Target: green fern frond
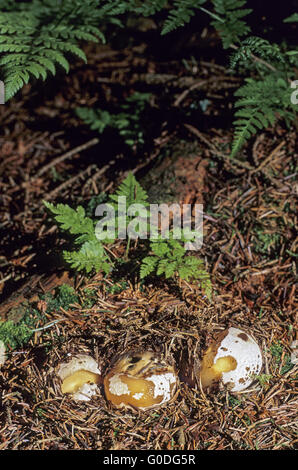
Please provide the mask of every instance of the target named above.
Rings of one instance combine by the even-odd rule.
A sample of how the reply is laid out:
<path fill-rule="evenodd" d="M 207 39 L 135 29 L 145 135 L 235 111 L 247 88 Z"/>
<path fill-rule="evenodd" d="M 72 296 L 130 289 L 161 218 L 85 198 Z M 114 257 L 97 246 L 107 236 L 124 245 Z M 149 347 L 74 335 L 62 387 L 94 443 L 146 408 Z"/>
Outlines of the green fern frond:
<path fill-rule="evenodd" d="M 0 4 L 0 40 L 1 70 L 0 79 L 4 81 L 5 87 L 5 99 L 8 100 L 32 78 L 45 80 L 49 74 L 55 74 L 57 65 L 61 66 L 65 71 L 69 71 L 69 56 L 76 56 L 86 62 L 86 55 L 78 43 L 82 41 L 90 41 L 97 42 L 100 38 L 104 43 L 105 39 L 98 26 L 113 19 L 111 15 L 119 10 L 118 2 L 115 0 L 102 3 L 98 0 L 66 0 L 62 2 L 57 0 L 34 0 L 29 3 L 14 4 L 14 9 L 9 2 L 5 5 Z"/>
<path fill-rule="evenodd" d="M 140 278 L 143 279 L 155 271 L 158 261 L 158 257 L 148 256 L 144 258 L 143 257 L 142 262 L 140 268 Z"/>
<path fill-rule="evenodd" d="M 125 2 L 119 2 L 119 6 L 122 7 L 122 12 L 130 12 L 147 17 L 153 15 L 158 12 L 162 10 L 167 4 L 167 0 L 151 0 L 147 1 L 135 0 L 125 0 Z"/>
<path fill-rule="evenodd" d="M 110 202 L 114 204 L 119 202 L 118 201 L 119 196 L 123 196 L 126 197 L 126 206 L 127 208 L 133 204 L 141 204 L 146 207 L 148 204 L 148 196 L 146 192 L 138 182 L 132 172 L 129 172 L 127 176 L 117 189 L 114 194 L 110 195 Z"/>
<path fill-rule="evenodd" d="M 112 115 L 107 111 L 102 110 L 83 107 L 77 107 L 75 110 L 76 115 L 86 124 L 90 127 L 91 130 L 95 130 L 102 133 L 106 127 L 110 125 L 112 121 Z"/>
<path fill-rule="evenodd" d="M 238 109 L 235 114 L 236 118 L 234 122 L 235 129 L 234 138 L 232 145 L 231 159 L 237 154 L 245 142 L 260 129 L 266 129 L 269 125 L 273 126 L 279 116 L 287 120 L 293 120 L 295 116 L 294 105 L 291 104 L 290 96 L 291 90 L 286 81 L 275 74 L 271 74 L 263 80 L 246 79 L 246 84 L 241 87 L 235 92 L 235 96 L 239 97 L 235 104 Z"/>
<path fill-rule="evenodd" d="M 178 261 L 176 260 L 171 260 L 171 262 L 170 263 L 168 259 L 162 259 L 158 261 L 156 273 L 159 277 L 163 275 L 168 279 L 175 276 L 178 272 Z"/>
<path fill-rule="evenodd" d="M 200 8 L 207 0 L 175 0 L 173 3 L 173 7 L 170 12 L 167 19 L 165 21 L 161 34 L 164 35 L 182 26 L 190 21 L 191 17 L 195 14 L 195 10 Z"/>
<path fill-rule="evenodd" d="M 128 238 L 130 238 L 129 229 L 130 229 L 129 225 L 136 217 L 140 217 L 134 228 L 137 238 L 141 233 L 146 238 L 148 231 L 148 212 L 146 208 L 149 204 L 147 200 L 148 196 L 146 192 L 138 182 L 131 171 L 127 176 L 117 189 L 114 194 L 111 194 L 109 198 L 109 203 L 114 207 L 115 213 L 115 223 L 117 228 L 119 229 L 119 222 L 121 217 L 121 228 L 125 228 L 123 226 L 124 221 L 127 231 Z M 125 197 L 126 208 L 125 206 L 126 213 L 125 222 L 122 215 L 119 214 L 118 209 L 119 197 Z M 132 207 L 136 209 L 133 213 L 129 212 Z M 138 210 L 138 204 L 142 209 Z M 122 212 L 125 208 L 121 208 Z M 128 250 L 130 241 L 128 244 Z"/>
<path fill-rule="evenodd" d="M 169 239 L 164 239 L 160 236 L 156 239 L 152 239 L 150 243 L 150 247 L 153 254 L 144 258 L 142 261 L 140 269 L 140 277 L 142 279 L 155 272 L 159 277 L 164 275 L 166 279 L 177 276 L 182 279 L 189 280 L 196 280 L 205 292 L 209 299 L 211 298 L 212 288 L 210 277 L 206 270 L 205 270 L 203 261 L 197 257 L 188 255 L 186 250 L 183 245 L 183 235 L 180 240 L 173 238 L 173 234 L 171 231 Z"/>
<path fill-rule="evenodd" d="M 105 110 L 81 107 L 75 108 L 75 112 L 79 118 L 93 130 L 97 130 L 101 134 L 107 126 L 118 130 L 120 135 L 124 138 L 124 142 L 128 145 L 132 146 L 136 144 L 144 144 L 144 135 L 142 123 L 142 118 L 144 114 L 144 110 L 148 103 L 152 93 L 147 93 L 135 92 L 125 100 L 125 101 L 120 107 L 120 112 L 113 113 L 113 114 Z"/>
<path fill-rule="evenodd" d="M 284 23 L 298 22 L 298 13 L 293 13 L 293 14 L 283 20 Z"/>
<path fill-rule="evenodd" d="M 75 210 L 65 204 L 58 204 L 55 206 L 51 203 L 44 201 L 45 207 L 54 215 L 54 219 L 58 222 L 62 230 L 68 231 L 71 235 L 76 235 L 74 243 L 81 246 L 79 250 L 73 252 L 63 251 L 63 256 L 66 262 L 73 268 L 79 271 L 84 270 L 88 273 L 92 270 L 99 271 L 101 270 L 106 273 L 110 272 L 112 265 L 110 260 L 105 251 L 103 244 L 96 238 L 93 220 L 88 217 L 86 217 L 84 208 L 80 206 Z"/>
<path fill-rule="evenodd" d="M 103 245 L 99 241 L 88 241 L 84 243 L 81 247 L 79 251 L 70 252 L 68 251 L 63 251 L 63 255 L 66 262 L 74 269 L 78 271 L 82 271 L 83 270 L 89 273 L 93 270 L 97 271 L 103 271 L 106 275 L 111 271 L 112 265 L 108 257 L 105 252 Z"/>
<path fill-rule="evenodd" d="M 0 10 L 4 12 L 14 11 L 18 11 L 18 10 L 20 6 L 19 4 L 16 4 L 15 0 L 0 0 Z"/>
<path fill-rule="evenodd" d="M 237 64 L 241 61 L 245 64 L 252 54 L 256 54 L 260 58 L 261 58 L 270 62 L 273 61 L 285 62 L 284 57 L 280 50 L 279 46 L 276 44 L 272 44 L 268 41 L 264 39 L 255 36 L 251 36 L 243 41 L 237 51 L 231 56 L 230 63 L 231 68 L 235 68 Z"/>
<path fill-rule="evenodd" d="M 250 32 L 250 28 L 244 20 L 243 22 L 243 18 L 252 12 L 252 9 L 244 8 L 242 7 L 246 4 L 246 0 L 212 0 L 217 19 L 213 20 L 211 23 L 219 33 L 221 37 L 223 45 L 225 49 L 231 46 L 231 44 L 239 42 L 241 37 L 246 36 Z"/>
<path fill-rule="evenodd" d="M 65 204 L 58 204 L 55 206 L 51 203 L 44 201 L 45 207 L 54 215 L 54 219 L 58 222 L 62 230 L 67 231 L 71 234 L 78 235 L 80 236 L 76 238 L 75 242 L 80 244 L 86 241 L 97 241 L 95 234 L 94 228 L 94 224 L 93 220 L 85 216 L 85 212 L 84 208 L 80 206 L 75 210 L 69 206 Z"/>

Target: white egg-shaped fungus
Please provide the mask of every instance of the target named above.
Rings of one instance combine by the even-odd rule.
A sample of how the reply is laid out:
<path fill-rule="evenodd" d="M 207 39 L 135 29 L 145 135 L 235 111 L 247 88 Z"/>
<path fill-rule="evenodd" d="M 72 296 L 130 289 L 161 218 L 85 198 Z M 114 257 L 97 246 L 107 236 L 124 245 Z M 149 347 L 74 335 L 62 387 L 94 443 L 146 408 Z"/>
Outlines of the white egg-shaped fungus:
<path fill-rule="evenodd" d="M 255 378 L 260 372 L 262 367 L 262 354 L 258 345 L 251 335 L 240 329 L 234 327 L 230 327 L 221 334 L 218 339 L 211 344 L 203 356 L 200 366 L 199 377 L 203 389 L 212 388 L 221 384 L 226 385 L 231 392 L 238 392 L 244 390 L 251 385 Z"/>
<path fill-rule="evenodd" d="M 59 367 L 57 374 L 61 380 L 61 390 L 63 394 L 70 394 L 74 400 L 81 401 L 89 401 L 92 396 L 96 395 L 98 389 L 97 385 L 100 383 L 101 375 L 101 371 L 96 361 L 90 356 L 83 354 L 77 354 L 68 362 L 62 363 Z"/>

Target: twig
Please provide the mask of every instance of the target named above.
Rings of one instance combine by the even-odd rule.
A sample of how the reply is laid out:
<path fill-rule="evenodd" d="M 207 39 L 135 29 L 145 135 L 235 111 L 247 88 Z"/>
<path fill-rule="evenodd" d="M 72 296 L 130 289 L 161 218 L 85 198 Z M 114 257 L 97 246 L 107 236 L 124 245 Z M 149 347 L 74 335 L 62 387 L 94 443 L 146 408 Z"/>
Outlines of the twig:
<path fill-rule="evenodd" d="M 227 81 L 227 76 L 221 77 L 216 76 L 209 79 L 201 80 L 193 84 L 187 89 L 182 92 L 176 99 L 173 105 L 173 106 L 177 107 L 186 97 L 190 92 L 205 85 L 209 83 L 223 81 Z M 233 80 L 233 77 L 229 77 L 230 80 Z"/>
<path fill-rule="evenodd" d="M 36 332 L 44 330 L 51 327 L 60 322 L 64 321 L 66 319 L 59 319 L 55 320 L 47 324 L 42 327 L 35 329 L 30 330 L 33 332 Z"/>
<path fill-rule="evenodd" d="M 46 172 L 51 168 L 59 163 L 60 163 L 71 157 L 77 153 L 78 153 L 86 149 L 99 143 L 99 138 L 95 138 L 77 147 L 58 157 L 54 159 L 49 163 L 41 168 L 36 174 L 33 178 L 31 178 L 29 182 L 26 182 L 26 184 L 31 184 L 34 180 L 38 178 Z"/>
<path fill-rule="evenodd" d="M 107 169 L 116 163 L 116 159 L 113 159 L 107 164 L 101 168 L 96 171 L 94 175 L 89 178 L 84 185 L 83 190 L 93 181 L 94 182 L 103 174 L 104 174 Z"/>
<path fill-rule="evenodd" d="M 210 148 L 212 153 L 230 162 L 231 166 L 234 163 L 239 166 L 246 169 L 250 170 L 254 169 L 247 163 L 240 161 L 225 154 L 217 149 L 214 144 L 213 144 L 197 129 L 191 125 L 187 124 L 183 125 L 191 132 L 197 136 L 201 140 Z"/>
<path fill-rule="evenodd" d="M 92 169 L 97 168 L 95 164 L 93 164 L 87 167 L 87 168 L 68 180 L 64 182 L 52 191 L 46 195 L 44 196 L 44 200 L 48 200 L 56 196 L 57 193 L 59 193 L 69 186 L 71 186 L 74 182 L 83 177 Z"/>
<path fill-rule="evenodd" d="M 275 267 L 265 269 L 261 271 L 255 272 L 252 273 L 251 276 L 256 276 L 266 274 L 280 268 L 282 269 L 286 269 L 292 266 L 292 265 L 290 262 L 289 264 L 282 266 L 273 266 Z"/>
<path fill-rule="evenodd" d="M 285 141 L 283 141 L 278 144 L 278 145 L 269 155 L 265 160 L 261 162 L 261 163 L 256 169 L 252 170 L 251 174 L 253 174 L 259 171 L 268 163 L 269 163 L 273 156 L 282 148 L 285 143 Z"/>
<path fill-rule="evenodd" d="M 1 279 L 0 280 L 0 284 L 3 283 L 8 280 L 12 277 L 12 274 L 10 274 L 5 277 Z"/>

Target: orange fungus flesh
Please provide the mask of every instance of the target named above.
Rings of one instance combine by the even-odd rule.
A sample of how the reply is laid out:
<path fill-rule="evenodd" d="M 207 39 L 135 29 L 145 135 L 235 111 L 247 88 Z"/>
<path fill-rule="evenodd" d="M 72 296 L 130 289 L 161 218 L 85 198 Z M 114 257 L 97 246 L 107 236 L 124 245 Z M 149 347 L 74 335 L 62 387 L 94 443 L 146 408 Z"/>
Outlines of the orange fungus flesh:
<path fill-rule="evenodd" d="M 120 404 L 131 405 L 137 407 L 147 407 L 159 404 L 163 399 L 163 395 L 154 397 L 154 383 L 147 379 L 137 378 L 122 374 L 109 374 L 104 381 L 105 392 L 107 399 L 115 405 L 122 405 Z"/>
<path fill-rule="evenodd" d="M 89 383 L 98 384 L 100 379 L 100 375 L 87 370 L 79 370 L 67 377 L 63 380 L 61 388 L 63 394 L 64 393 L 74 393 L 78 391 L 84 384 Z"/>
<path fill-rule="evenodd" d="M 176 387 L 176 375 L 173 368 L 162 361 L 151 352 L 147 352 L 127 354 L 118 361 L 104 379 L 104 386 L 106 398 L 114 405 L 119 406 L 133 406 L 139 408 L 147 408 L 164 403 L 170 400 Z"/>
<path fill-rule="evenodd" d="M 229 372 L 236 369 L 237 365 L 237 362 L 235 358 L 231 356 L 226 356 L 218 358 L 214 364 L 214 359 L 216 355 L 217 351 L 214 346 L 210 346 L 203 357 L 201 365 L 200 375 L 202 387 L 205 388 L 210 387 L 214 385 L 219 382 L 224 372 Z"/>

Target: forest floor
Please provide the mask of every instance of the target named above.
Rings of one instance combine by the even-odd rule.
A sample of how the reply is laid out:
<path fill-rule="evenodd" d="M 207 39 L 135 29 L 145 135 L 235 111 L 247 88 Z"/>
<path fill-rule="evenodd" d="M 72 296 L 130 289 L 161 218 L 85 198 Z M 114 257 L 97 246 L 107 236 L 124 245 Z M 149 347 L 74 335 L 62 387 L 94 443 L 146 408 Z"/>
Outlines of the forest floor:
<path fill-rule="evenodd" d="M 232 95 L 242 79 L 231 74 L 224 65 L 208 57 L 187 55 L 187 60 L 156 58 L 146 42 L 136 41 L 125 46 L 87 46 L 88 65 L 74 64 L 69 75 L 55 78 L 42 85 L 26 86 L 18 97 L 0 108 L 1 133 L 0 138 L 1 319 L 18 322 L 26 315 L 36 320 L 34 333 L 29 341 L 8 348 L 7 360 L 0 370 L 0 449 L 186 449 L 293 449 L 297 443 L 297 360 L 294 356 L 293 343 L 297 338 L 296 258 L 297 196 L 295 129 L 289 130 L 279 124 L 258 134 L 233 162 L 226 156 L 232 137 Z M 61 250 L 68 242 L 49 218 L 41 201 L 64 202 L 76 207 L 79 203 L 91 211 L 101 193 L 113 191 L 131 169 L 154 201 L 167 200 L 204 205 L 204 244 L 199 254 L 212 278 L 213 293 L 211 301 L 195 283 L 158 280 L 141 283 L 135 274 L 117 280 L 99 273 L 89 277 L 67 270 L 61 260 Z M 174 358 L 181 384 L 174 401 L 158 409 L 145 411 L 114 409 L 106 400 L 102 387 L 90 402 L 77 402 L 62 394 L 56 372 L 58 366 L 70 353 L 85 352 L 95 357 L 105 373 L 114 357 L 136 346 L 150 348 Z M 262 349 L 264 363 L 262 373 L 249 389 L 236 395 L 223 388 L 215 393 L 202 393 L 194 377 L 193 367 L 216 334 L 230 326 L 235 326 L 253 335 Z M 115 129 L 108 129 L 101 135 L 85 126 L 74 111 L 78 107 L 100 108 L 115 113 L 133 92 L 150 93 L 148 109 L 135 126 L 144 143 L 140 146 L 127 144 Z M 62 284 L 70 284 L 75 290 L 70 302 L 61 302 L 53 292 Z M 113 249 L 114 257 L 123 257 L 124 247 L 117 243 Z"/>

